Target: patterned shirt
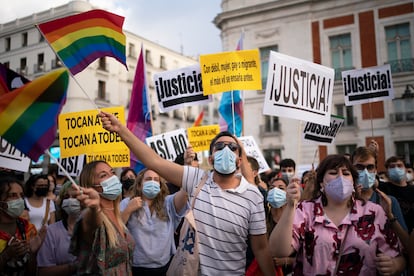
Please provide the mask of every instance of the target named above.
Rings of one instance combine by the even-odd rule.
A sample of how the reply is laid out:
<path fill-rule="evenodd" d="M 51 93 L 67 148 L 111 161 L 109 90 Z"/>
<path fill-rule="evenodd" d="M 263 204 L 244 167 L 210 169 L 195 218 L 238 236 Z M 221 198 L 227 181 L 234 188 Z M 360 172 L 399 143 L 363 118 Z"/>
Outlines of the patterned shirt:
<path fill-rule="evenodd" d="M 301 202 L 296 210 L 294 219 L 293 230 L 293 241 L 292 245 L 297 252 L 297 261 L 294 270 L 294 275 L 332 275 L 334 272 L 342 242 L 346 236 L 339 264 L 337 275 L 376 275 L 376 267 L 374 259 L 377 253 L 383 253 L 391 257 L 395 257 L 400 255 L 400 243 L 390 224 L 387 223 L 386 216 L 381 206 L 368 201 L 364 206 L 362 201 L 355 200 L 350 212 L 342 221 L 338 227 L 325 215 L 322 203 L 320 198 L 316 199 L 318 200 Z"/>
<path fill-rule="evenodd" d="M 214 172 L 209 172 L 208 179 L 197 196 L 193 212 L 199 237 L 200 270 L 202 275 L 245 275 L 245 270 L 247 241 L 248 235 L 257 235 L 266 234 L 266 229 L 265 216 L 263 204 L 263 197 L 257 187 L 247 182 L 245 178 L 241 176 L 240 185 L 234 189 L 222 190 L 213 180 Z M 199 184 L 205 172 L 197 168 L 185 166 L 184 171 L 182 187 L 190 196 L 189 201 L 192 202 L 193 194 L 197 185 Z"/>

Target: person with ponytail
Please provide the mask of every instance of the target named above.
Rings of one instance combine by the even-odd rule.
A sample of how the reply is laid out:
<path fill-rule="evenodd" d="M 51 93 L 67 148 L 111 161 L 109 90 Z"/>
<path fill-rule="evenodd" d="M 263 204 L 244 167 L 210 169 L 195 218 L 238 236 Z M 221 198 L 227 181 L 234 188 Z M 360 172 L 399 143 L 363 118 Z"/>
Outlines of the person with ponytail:
<path fill-rule="evenodd" d="M 76 275 L 131 275 L 132 271 L 131 269 L 132 255 L 135 243 L 128 230 L 122 220 L 119 206 L 122 196 L 122 185 L 111 166 L 104 161 L 94 161 L 85 165 L 80 175 L 79 182 L 79 186 L 72 184 L 73 193 L 83 208 L 79 219 L 74 228 L 70 246 L 70 252 L 77 257 L 78 265 Z"/>

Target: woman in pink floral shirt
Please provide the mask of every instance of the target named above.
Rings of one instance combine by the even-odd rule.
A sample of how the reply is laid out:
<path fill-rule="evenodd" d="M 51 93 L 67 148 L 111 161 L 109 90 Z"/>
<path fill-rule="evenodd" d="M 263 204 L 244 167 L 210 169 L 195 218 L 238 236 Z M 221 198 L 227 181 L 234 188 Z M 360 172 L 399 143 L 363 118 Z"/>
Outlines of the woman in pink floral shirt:
<path fill-rule="evenodd" d="M 313 198 L 308 201 L 299 202 L 300 196 L 299 180 L 293 179 L 287 188 L 287 205 L 279 222 L 271 234 L 269 247 L 274 257 L 286 257 L 297 251 L 296 263 L 294 269 L 294 275 L 375 275 L 379 273 L 383 275 L 399 275 L 405 267 L 405 261 L 401 254 L 400 242 L 392 229 L 381 206 L 373 203 L 357 199 L 354 190 L 355 182 L 358 178 L 358 173 L 352 166 L 349 160 L 341 155 L 330 155 L 323 160 L 318 167 Z"/>

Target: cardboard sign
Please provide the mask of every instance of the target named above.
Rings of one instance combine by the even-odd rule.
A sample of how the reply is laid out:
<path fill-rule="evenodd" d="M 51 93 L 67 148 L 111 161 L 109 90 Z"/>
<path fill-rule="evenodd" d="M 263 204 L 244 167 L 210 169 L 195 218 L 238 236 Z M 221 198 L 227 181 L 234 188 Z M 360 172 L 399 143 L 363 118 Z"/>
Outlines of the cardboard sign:
<path fill-rule="evenodd" d="M 269 62 L 269 70 L 264 104 L 263 113 L 267 115 L 287 117 L 291 118 L 330 126 L 331 105 L 333 96 L 334 74 L 334 69 L 330 68 L 304 60 L 292 57 L 271 51 Z"/>
<path fill-rule="evenodd" d="M 203 82 L 203 86 L 204 94 L 207 95 L 215 93 L 236 90 L 258 90 L 262 89 L 260 66 L 260 57 L 258 49 L 252 50 L 243 50 L 231 52 L 225 52 L 217 54 L 200 55 L 200 64 Z"/>
<path fill-rule="evenodd" d="M 303 139 L 319 143 L 329 144 L 333 143 L 344 122 L 344 118 L 339 116 L 332 115 L 330 125 L 326 126 L 309 122 L 307 122 L 304 128 L 303 133 Z"/>
<path fill-rule="evenodd" d="M 160 73 L 154 75 L 154 80 L 160 112 L 167 112 L 182 107 L 202 104 L 206 104 L 212 101 L 212 97 L 210 96 L 203 95 L 202 79 L 201 76 L 200 67 L 197 63 L 197 65 L 190 66 L 176 70 L 167 71 Z"/>
<path fill-rule="evenodd" d="M 262 152 L 255 141 L 253 136 L 245 136 L 243 137 L 239 137 L 238 139 L 242 142 L 247 156 L 251 156 L 255 158 L 258 161 L 259 165 L 259 173 L 265 172 L 266 171 L 270 169 L 262 153 Z"/>
<path fill-rule="evenodd" d="M 0 138 L 0 167 L 23 172 L 28 172 L 31 160 L 31 159 L 21 152 L 11 144 L 1 137 Z"/>
<path fill-rule="evenodd" d="M 188 144 L 187 135 L 186 137 L 185 129 L 180 129 L 172 131 L 166 133 L 146 138 L 146 144 L 150 146 L 156 153 L 165 159 L 169 160 L 174 161 L 177 156 L 185 152 Z"/>
<path fill-rule="evenodd" d="M 60 163 L 65 170 L 70 176 L 74 176 L 75 177 L 79 176 L 86 162 L 86 160 L 85 155 L 81 155 L 79 156 L 74 156 L 66 158 L 60 159 Z M 66 175 L 60 167 L 58 173 L 61 175 Z"/>
<path fill-rule="evenodd" d="M 107 162 L 113 167 L 118 167 L 129 166 L 129 150 L 117 133 L 109 132 L 102 128 L 101 122 L 98 116 L 98 110 L 89 110 L 85 111 L 62 114 L 59 115 L 59 140 L 61 152 L 61 158 L 63 158 L 85 154 L 89 163 L 92 160 L 103 160 Z M 121 123 L 125 124 L 124 107 L 101 108 L 102 110 L 113 114 L 119 119 Z"/>
<path fill-rule="evenodd" d="M 342 76 L 345 100 L 345 105 L 348 106 L 372 102 L 381 101 L 394 98 L 394 93 L 390 63 L 382 66 L 366 68 L 355 70 L 343 71 Z"/>
<path fill-rule="evenodd" d="M 192 147 L 195 152 L 199 152 L 205 150 L 209 150 L 211 141 L 220 131 L 220 126 L 218 125 L 208 125 L 210 126 L 191 127 L 187 129 L 189 143 L 190 143 Z"/>

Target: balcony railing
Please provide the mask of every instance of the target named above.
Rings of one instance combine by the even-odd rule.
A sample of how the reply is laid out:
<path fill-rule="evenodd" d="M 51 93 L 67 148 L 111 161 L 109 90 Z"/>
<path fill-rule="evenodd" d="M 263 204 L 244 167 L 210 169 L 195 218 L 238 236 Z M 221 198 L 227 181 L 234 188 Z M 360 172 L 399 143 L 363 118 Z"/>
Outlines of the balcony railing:
<path fill-rule="evenodd" d="M 412 59 L 406 59 L 394 60 L 386 62 L 386 64 L 390 64 L 391 69 L 392 73 L 407 72 L 409 72 L 414 71 L 414 59 L 410 58 Z"/>
<path fill-rule="evenodd" d="M 354 67 L 343 67 L 339 68 L 335 68 L 335 81 L 343 79 L 342 78 L 342 73 L 343 71 L 352 70 L 356 68 Z"/>
<path fill-rule="evenodd" d="M 271 128 L 264 126 L 266 125 L 260 125 L 260 136 L 264 137 L 268 136 L 272 136 L 279 135 L 280 133 L 280 124 L 276 124 L 270 129 Z"/>
<path fill-rule="evenodd" d="M 399 112 L 390 114 L 390 117 L 391 123 L 414 123 L 414 111 L 409 111 L 411 112 Z"/>

